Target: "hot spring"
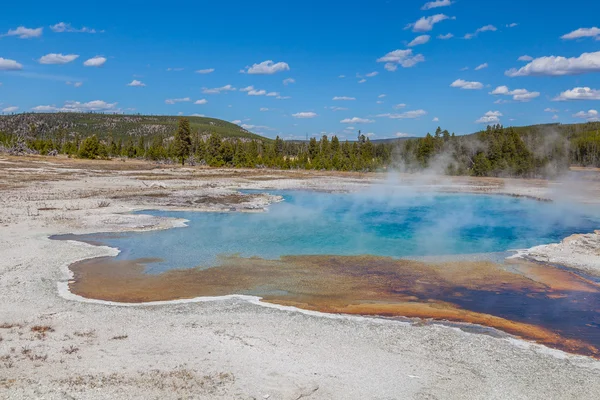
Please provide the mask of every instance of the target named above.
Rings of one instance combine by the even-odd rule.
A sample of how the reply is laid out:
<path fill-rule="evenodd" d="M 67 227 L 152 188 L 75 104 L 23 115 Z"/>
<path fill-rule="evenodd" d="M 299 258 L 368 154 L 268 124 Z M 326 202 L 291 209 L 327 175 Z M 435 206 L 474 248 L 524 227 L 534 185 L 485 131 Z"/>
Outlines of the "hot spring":
<path fill-rule="evenodd" d="M 140 213 L 189 219 L 188 227 L 139 233 L 68 235 L 55 238 L 84 241 L 119 248 L 119 256 L 83 261 L 70 266 L 75 276 L 69 289 L 84 297 L 123 302 L 141 302 L 236 294 L 260 296 L 263 301 L 332 313 L 358 314 L 385 317 L 414 317 L 485 325 L 568 351 L 600 356 L 600 291 L 597 283 L 558 266 L 541 265 L 526 261 L 504 261 L 511 251 L 559 241 L 575 233 L 589 233 L 600 227 L 598 211 L 581 205 L 565 204 L 502 196 L 405 192 L 382 189 L 359 193 L 329 193 L 302 191 L 279 192 L 285 201 L 273 204 L 264 212 L 253 213 L 235 212 L 212 213 L 200 212 L 144 211 Z"/>

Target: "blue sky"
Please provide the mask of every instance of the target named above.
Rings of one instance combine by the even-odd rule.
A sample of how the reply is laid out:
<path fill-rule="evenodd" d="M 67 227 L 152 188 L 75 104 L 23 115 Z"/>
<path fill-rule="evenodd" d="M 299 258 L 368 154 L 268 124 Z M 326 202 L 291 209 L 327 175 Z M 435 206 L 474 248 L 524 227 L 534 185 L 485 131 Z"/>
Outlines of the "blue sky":
<path fill-rule="evenodd" d="M 176 115 L 202 115 L 234 121 L 254 132 L 271 137 L 298 138 L 326 133 L 352 139 L 359 128 L 375 139 L 407 135 L 422 136 L 440 126 L 458 134 L 471 133 L 493 122 L 508 126 L 556 122 L 568 123 L 599 119 L 600 96 L 600 2 L 575 0 L 569 2 L 500 0 L 368 1 L 215 1 L 153 3 L 104 1 L 95 3 L 31 1 L 25 6 L 14 1 L 2 6 L 0 30 L 0 112 L 16 112 L 74 110 Z"/>

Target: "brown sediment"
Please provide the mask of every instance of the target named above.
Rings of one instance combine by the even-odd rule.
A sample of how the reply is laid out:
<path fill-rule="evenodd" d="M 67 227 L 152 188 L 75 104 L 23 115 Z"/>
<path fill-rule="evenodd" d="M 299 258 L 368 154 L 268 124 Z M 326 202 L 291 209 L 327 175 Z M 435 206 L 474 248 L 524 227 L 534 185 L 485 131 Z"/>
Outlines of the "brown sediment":
<path fill-rule="evenodd" d="M 324 312 L 393 317 L 401 316 L 472 323 L 496 328 L 521 337 L 571 352 L 599 357 L 599 340 L 590 325 L 582 330 L 573 329 L 571 318 L 580 318 L 579 314 L 567 312 L 583 301 L 600 302 L 599 287 L 571 273 L 554 268 L 527 263 L 506 266 L 488 262 L 452 262 L 427 264 L 423 262 L 371 256 L 286 256 L 275 261 L 256 258 L 222 257 L 218 266 L 206 269 L 171 270 L 160 274 L 145 274 L 145 265 L 156 260 L 116 261 L 108 257 L 83 261 L 70 266 L 75 276 L 69 287 L 73 293 L 86 297 L 110 301 L 134 303 L 237 294 L 258 295 L 268 302 Z M 567 314 L 564 322 L 538 318 L 537 310 L 561 306 Z"/>

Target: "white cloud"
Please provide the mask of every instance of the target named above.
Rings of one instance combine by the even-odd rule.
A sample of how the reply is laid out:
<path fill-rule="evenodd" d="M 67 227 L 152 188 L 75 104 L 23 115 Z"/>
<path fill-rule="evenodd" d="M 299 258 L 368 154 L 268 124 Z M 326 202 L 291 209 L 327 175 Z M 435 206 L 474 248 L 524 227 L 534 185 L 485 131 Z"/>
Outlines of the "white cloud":
<path fill-rule="evenodd" d="M 107 60 L 105 57 L 97 56 L 87 60 L 83 63 L 84 66 L 89 67 L 99 67 L 103 65 L 104 65 Z"/>
<path fill-rule="evenodd" d="M 341 96 L 336 96 L 331 100 L 338 101 L 352 101 L 357 99 L 353 97 Z"/>
<path fill-rule="evenodd" d="M 394 136 L 398 138 L 400 138 L 411 137 L 412 135 L 407 133 L 397 132 Z"/>
<path fill-rule="evenodd" d="M 196 70 L 195 72 L 199 74 L 209 74 L 215 71 L 215 69 L 214 68 L 210 68 L 208 69 L 204 69 Z"/>
<path fill-rule="evenodd" d="M 424 5 L 422 6 L 421 10 L 427 10 L 440 7 L 442 7 L 449 6 L 454 3 L 450 0 L 433 0 L 435 1 L 428 2 Z"/>
<path fill-rule="evenodd" d="M 519 25 L 517 24 L 519 23 L 513 23 L 515 22 L 508 24 L 505 26 L 509 28 L 513 28 Z"/>
<path fill-rule="evenodd" d="M 594 27 L 590 28 L 580 28 L 576 30 L 562 36 L 561 39 L 567 40 L 571 40 L 576 39 L 587 37 L 600 37 L 600 28 Z"/>
<path fill-rule="evenodd" d="M 295 118 L 304 119 L 313 118 L 317 116 L 317 114 L 313 112 L 299 112 L 291 115 Z"/>
<path fill-rule="evenodd" d="M 23 26 L 19 26 L 18 28 L 9 30 L 6 34 L 0 36 L 15 36 L 21 39 L 25 39 L 36 38 L 41 36 L 44 28 L 37 28 L 33 29 L 31 28 L 27 28 Z"/>
<path fill-rule="evenodd" d="M 348 108 L 342 107 L 331 106 L 327 108 L 331 109 L 333 111 L 344 111 L 348 110 Z"/>
<path fill-rule="evenodd" d="M 0 58 L 0 70 L 8 71 L 21 70 L 23 65 L 19 63 L 14 60 L 9 59 L 5 59 L 1 57 Z"/>
<path fill-rule="evenodd" d="M 389 71 L 394 71 L 397 69 L 397 65 L 400 65 L 405 68 L 409 68 L 415 65 L 420 62 L 424 62 L 426 60 L 422 54 L 413 55 L 412 48 L 407 50 L 395 50 L 378 59 L 377 62 L 382 62 L 386 63 L 384 67 Z"/>
<path fill-rule="evenodd" d="M 476 71 L 483 69 L 488 68 L 488 63 L 484 63 L 480 65 L 475 68 L 475 72 Z"/>
<path fill-rule="evenodd" d="M 41 57 L 39 60 L 39 64 L 66 64 L 73 61 L 80 56 L 75 54 L 70 54 L 64 55 L 60 53 L 51 53 Z"/>
<path fill-rule="evenodd" d="M 503 116 L 502 112 L 496 111 L 487 111 L 481 118 L 474 122 L 477 122 L 475 123 L 495 124 L 500 123 L 500 121 L 499 117 Z"/>
<path fill-rule="evenodd" d="M 262 96 L 267 94 L 266 90 L 261 90 L 251 89 L 253 90 L 249 90 L 247 94 L 250 96 Z"/>
<path fill-rule="evenodd" d="M 423 17 L 414 23 L 407 25 L 406 29 L 412 28 L 413 32 L 424 32 L 431 31 L 435 24 L 451 18 L 443 14 L 437 14 L 432 16 L 427 17 Z"/>
<path fill-rule="evenodd" d="M 204 114 L 194 113 L 192 114 L 190 114 L 190 116 L 195 117 L 205 117 L 205 115 Z"/>
<path fill-rule="evenodd" d="M 347 118 L 340 121 L 341 123 L 348 124 L 354 124 L 371 123 L 376 122 L 373 120 L 363 118 L 355 117 L 354 117 L 352 118 Z"/>
<path fill-rule="evenodd" d="M 430 38 L 430 36 L 428 35 L 420 35 L 413 39 L 408 45 L 409 47 L 413 47 L 419 45 L 425 44 L 425 43 L 429 42 Z"/>
<path fill-rule="evenodd" d="M 439 118 L 438 117 L 434 117 L 432 120 L 432 122 L 439 122 Z"/>
<path fill-rule="evenodd" d="M 374 77 L 378 75 L 380 73 L 376 71 L 372 71 L 374 72 L 367 73 L 366 76 L 369 77 Z"/>
<path fill-rule="evenodd" d="M 540 96 L 540 92 L 530 92 L 525 89 L 519 89 L 511 90 L 506 86 L 499 86 L 489 94 L 496 95 L 502 95 L 513 96 L 513 101 L 518 101 L 525 102 Z"/>
<path fill-rule="evenodd" d="M 253 64 L 252 67 L 246 67 L 246 70 L 239 71 L 241 72 L 251 74 L 257 74 L 270 75 L 279 72 L 287 71 L 291 69 L 288 64 L 284 62 L 279 62 L 275 63 L 271 60 L 267 60 L 258 64 Z"/>
<path fill-rule="evenodd" d="M 174 68 L 170 67 L 166 69 L 168 70 L 166 71 L 173 72 L 179 72 L 184 70 L 184 68 L 178 67 Z"/>
<path fill-rule="evenodd" d="M 133 80 L 126 86 L 137 87 L 144 87 L 147 85 L 142 82 L 138 80 Z"/>
<path fill-rule="evenodd" d="M 597 110 L 591 109 L 588 111 L 581 111 L 573 115 L 573 117 L 578 118 L 584 119 L 590 122 L 599 121 L 600 121 L 600 115 Z"/>
<path fill-rule="evenodd" d="M 79 29 L 75 28 L 72 27 L 70 23 L 68 23 L 60 22 L 56 24 L 49 27 L 53 32 L 60 33 L 68 32 L 81 33 L 96 33 L 96 31 L 97 30 L 86 27 L 85 26 Z"/>
<path fill-rule="evenodd" d="M 265 112 L 270 110 L 267 108 L 263 108 L 265 107 L 259 109 L 261 110 L 258 111 Z"/>
<path fill-rule="evenodd" d="M 600 72 L 600 51 L 592 53 L 584 53 L 578 57 L 567 58 L 559 56 L 552 56 L 536 58 L 520 69 L 511 69 L 505 72 L 508 77 L 527 76 L 558 76 L 582 74 L 596 72 Z"/>
<path fill-rule="evenodd" d="M 242 123 L 242 121 L 240 120 L 234 120 L 230 122 L 233 122 L 231 123 L 238 125 Z"/>
<path fill-rule="evenodd" d="M 278 97 L 281 95 L 277 92 L 269 92 L 265 95 L 268 97 Z"/>
<path fill-rule="evenodd" d="M 208 103 L 209 102 L 205 99 L 199 99 L 194 102 L 195 105 L 203 105 Z"/>
<path fill-rule="evenodd" d="M 295 83 L 295 79 L 292 78 L 288 78 L 283 80 L 283 84 L 286 85 Z"/>
<path fill-rule="evenodd" d="M 464 37 L 464 39 L 471 39 L 475 37 L 480 33 L 482 32 L 493 31 L 491 32 L 497 31 L 497 28 L 493 25 L 487 25 L 477 29 L 474 33 L 470 34 L 466 34 Z"/>
<path fill-rule="evenodd" d="M 560 118 L 559 117 L 558 115 L 553 115 L 552 118 L 552 120 L 556 120 Z"/>
<path fill-rule="evenodd" d="M 234 91 L 237 89 L 231 85 L 227 85 L 217 88 L 203 88 L 203 89 L 202 93 L 207 94 L 219 94 L 223 92 Z"/>
<path fill-rule="evenodd" d="M 360 84 L 365 83 L 367 80 L 366 79 L 362 79 L 357 82 Z"/>
<path fill-rule="evenodd" d="M 252 90 L 254 90 L 254 86 L 250 85 L 252 86 L 248 86 L 244 88 L 242 88 L 238 91 L 243 92 L 248 92 Z"/>
<path fill-rule="evenodd" d="M 438 35 L 437 38 L 443 40 L 447 40 L 452 38 L 455 36 L 451 33 L 449 33 L 442 35 L 443 34 Z"/>
<path fill-rule="evenodd" d="M 449 86 L 456 88 L 464 89 L 469 90 L 478 90 L 483 88 L 483 84 L 480 82 L 471 81 L 466 81 L 461 79 L 457 79 Z"/>
<path fill-rule="evenodd" d="M 580 100 L 600 100 L 600 90 L 592 89 L 588 87 L 578 87 L 562 92 L 560 95 L 553 99 L 555 101 Z"/>
<path fill-rule="evenodd" d="M 9 107 L 2 109 L 2 112 L 7 113 L 11 113 L 16 112 L 19 108 L 20 107 L 12 106 L 10 107 Z"/>
<path fill-rule="evenodd" d="M 380 98 L 385 98 L 386 96 L 386 94 L 381 94 L 377 97 Z"/>
<path fill-rule="evenodd" d="M 278 95 L 280 96 L 276 96 L 276 99 L 280 100 L 284 100 L 291 99 L 291 96 L 284 96 Z"/>
<path fill-rule="evenodd" d="M 414 119 L 419 118 L 426 115 L 428 113 L 424 110 L 421 109 L 417 110 L 409 111 L 402 113 L 390 113 L 380 114 L 376 116 L 378 117 L 386 117 L 392 119 Z"/>
<path fill-rule="evenodd" d="M 341 79 L 345 78 L 345 75 L 339 75 L 338 78 L 342 78 Z"/>
<path fill-rule="evenodd" d="M 96 100 L 85 103 L 74 101 L 68 101 L 61 107 L 52 106 L 48 105 L 43 105 L 32 108 L 33 111 L 40 112 L 84 112 L 95 111 L 116 112 L 120 112 L 120 110 L 116 108 L 117 103 L 108 103 L 104 101 L 100 100 Z"/>
<path fill-rule="evenodd" d="M 76 82 L 66 81 L 68 82 L 64 82 L 68 85 L 72 85 L 76 88 L 81 87 L 83 84 L 83 82 Z"/>
<path fill-rule="evenodd" d="M 188 97 L 184 97 L 186 98 L 169 99 L 165 100 L 165 103 L 168 104 L 175 104 L 181 102 L 189 102 L 192 100 Z"/>
<path fill-rule="evenodd" d="M 544 112 L 557 113 L 559 112 L 559 110 L 550 108 L 546 108 L 545 110 L 544 108 Z"/>
<path fill-rule="evenodd" d="M 398 109 L 405 108 L 406 106 L 406 104 L 402 103 L 398 104 L 397 104 L 393 106 L 394 109 Z"/>
<path fill-rule="evenodd" d="M 533 57 L 532 57 L 528 55 L 523 55 L 518 58 L 518 61 L 528 62 L 533 60 Z"/>

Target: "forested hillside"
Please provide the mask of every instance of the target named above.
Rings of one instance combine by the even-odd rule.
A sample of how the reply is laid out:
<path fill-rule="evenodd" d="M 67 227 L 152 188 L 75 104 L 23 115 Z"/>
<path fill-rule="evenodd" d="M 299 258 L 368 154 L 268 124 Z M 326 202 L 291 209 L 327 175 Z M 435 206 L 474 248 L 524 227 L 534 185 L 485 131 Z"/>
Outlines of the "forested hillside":
<path fill-rule="evenodd" d="M 216 119 L 193 117 L 189 118 L 90 114 L 23 114 L 0 117 L 0 151 L 16 154 L 28 153 L 57 154 L 88 158 L 143 158 L 165 163 L 181 162 L 194 165 L 245 167 L 264 167 L 290 169 L 310 169 L 370 171 L 389 169 L 414 172 L 425 170 L 453 175 L 534 177 L 554 176 L 566 170 L 570 165 L 593 166 L 600 167 L 600 122 L 567 125 L 554 124 L 507 128 L 497 125 L 471 135 L 457 136 L 439 128 L 432 134 L 428 133 L 422 138 L 374 143 L 359 132 L 358 140 L 341 142 L 336 136 L 312 138 L 307 142 L 298 141 L 286 142 L 278 137 L 274 140 L 255 135 L 236 125 Z"/>

